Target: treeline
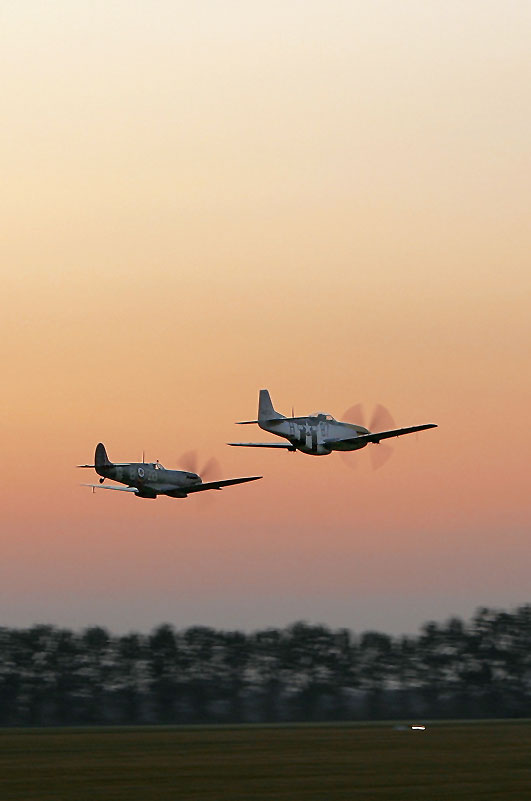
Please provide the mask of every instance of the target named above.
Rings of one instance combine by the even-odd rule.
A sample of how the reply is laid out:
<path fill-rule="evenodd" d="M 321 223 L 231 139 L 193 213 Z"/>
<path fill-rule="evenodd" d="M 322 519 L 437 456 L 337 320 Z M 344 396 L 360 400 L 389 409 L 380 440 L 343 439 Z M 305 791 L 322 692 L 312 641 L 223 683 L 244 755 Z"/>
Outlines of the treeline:
<path fill-rule="evenodd" d="M 79 633 L 43 624 L 27 629 L 0 628 L 0 725 L 53 725 L 264 722 L 458 717 L 531 717 L 531 604 L 509 612 L 481 608 L 468 624 L 455 617 L 443 624 L 426 623 L 418 636 L 394 637 L 371 631 L 356 636 L 350 630 L 298 623 L 282 629 L 271 628 L 248 634 L 196 626 L 180 631 L 163 624 L 150 633 L 115 636 L 97 626 Z"/>

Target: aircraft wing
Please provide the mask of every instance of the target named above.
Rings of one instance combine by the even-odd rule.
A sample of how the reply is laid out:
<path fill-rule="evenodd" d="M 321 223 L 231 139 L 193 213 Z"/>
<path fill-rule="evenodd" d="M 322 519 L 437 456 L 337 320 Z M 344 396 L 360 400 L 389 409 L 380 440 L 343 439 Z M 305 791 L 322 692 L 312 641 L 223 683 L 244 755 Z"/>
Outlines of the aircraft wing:
<path fill-rule="evenodd" d="M 121 491 L 128 492 L 138 492 L 138 489 L 135 487 L 121 487 L 113 485 L 93 484 L 82 484 L 81 486 L 91 487 L 93 488 L 111 490 Z"/>
<path fill-rule="evenodd" d="M 277 442 L 265 443 L 239 442 L 226 443 L 231 446 L 250 447 L 276 448 L 285 449 L 293 451 L 297 449 L 289 443 L 281 443 Z"/>
<path fill-rule="evenodd" d="M 415 426 L 392 430 L 367 434 L 363 434 L 356 437 L 340 439 L 339 442 L 344 443 L 352 442 L 353 444 L 362 442 L 371 443 L 378 443 L 383 439 L 402 436 L 403 435 L 437 427 L 437 424 L 425 424 L 423 425 Z M 333 441 L 327 441 L 327 444 L 333 445 Z"/>
<path fill-rule="evenodd" d="M 215 489 L 219 490 L 226 486 L 229 486 L 261 479 L 263 476 L 252 476 L 254 477 L 249 477 L 229 479 L 209 482 L 190 486 L 182 489 L 188 494 L 195 492 L 198 492 L 206 490 Z"/>

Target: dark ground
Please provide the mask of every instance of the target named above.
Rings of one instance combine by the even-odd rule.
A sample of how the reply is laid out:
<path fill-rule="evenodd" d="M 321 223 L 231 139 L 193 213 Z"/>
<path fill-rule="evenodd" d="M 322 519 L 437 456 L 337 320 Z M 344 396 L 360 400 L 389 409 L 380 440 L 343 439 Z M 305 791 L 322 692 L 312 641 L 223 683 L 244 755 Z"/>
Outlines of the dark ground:
<path fill-rule="evenodd" d="M 433 724 L 420 733 L 394 729 L 393 724 L 263 727 L 173 728 L 0 730 L 0 801 L 194 801 L 383 801 L 495 801 L 524 801 L 531 798 L 531 720 Z"/>

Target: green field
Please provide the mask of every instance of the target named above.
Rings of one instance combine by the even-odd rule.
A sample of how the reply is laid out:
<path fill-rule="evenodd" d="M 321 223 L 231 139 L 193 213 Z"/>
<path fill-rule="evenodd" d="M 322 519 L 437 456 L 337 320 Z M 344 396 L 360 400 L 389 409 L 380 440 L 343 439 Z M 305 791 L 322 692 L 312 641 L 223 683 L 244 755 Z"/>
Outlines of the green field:
<path fill-rule="evenodd" d="M 1 730 L 0 735 L 0 801 L 119 801 L 229 801 L 335 801 L 377 800 L 450 801 L 473 800 L 525 801 L 531 798 L 531 721 L 490 721 L 478 723 L 439 723 L 420 733 L 394 729 L 393 724 L 262 727 L 131 728 L 127 729 Z"/>

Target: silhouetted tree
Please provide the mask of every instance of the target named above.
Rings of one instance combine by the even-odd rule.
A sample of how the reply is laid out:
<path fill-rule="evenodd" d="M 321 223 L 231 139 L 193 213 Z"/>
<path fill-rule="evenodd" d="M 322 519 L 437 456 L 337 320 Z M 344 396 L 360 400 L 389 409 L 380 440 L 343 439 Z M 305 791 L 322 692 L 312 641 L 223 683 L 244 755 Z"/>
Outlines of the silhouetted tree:
<path fill-rule="evenodd" d="M 177 722 L 176 705 L 179 688 L 178 653 L 177 639 L 174 629 L 168 623 L 158 627 L 149 637 L 147 650 L 148 672 L 150 679 L 150 688 L 153 701 L 154 713 L 154 720 L 163 723 Z"/>
<path fill-rule="evenodd" d="M 418 637 L 393 637 L 377 632 L 366 632 L 357 637 L 344 629 L 336 630 L 300 622 L 283 629 L 266 629 L 249 635 L 235 631 L 222 632 L 198 625 L 179 632 L 166 623 L 146 635 L 132 633 L 118 638 L 99 626 L 78 633 L 41 624 L 27 629 L 0 628 L 0 725 L 53 725 L 150 722 L 161 723 L 311 720 L 426 716 L 430 717 L 531 716 L 531 604 L 510 612 L 480 608 L 468 624 L 454 617 L 442 624 L 425 623 Z"/>
<path fill-rule="evenodd" d="M 191 721 L 199 723 L 219 719 L 224 711 L 213 703 L 219 699 L 220 682 L 224 675 L 221 666 L 222 635 L 207 627 L 196 626 L 185 631 L 182 638 L 184 674 Z"/>

